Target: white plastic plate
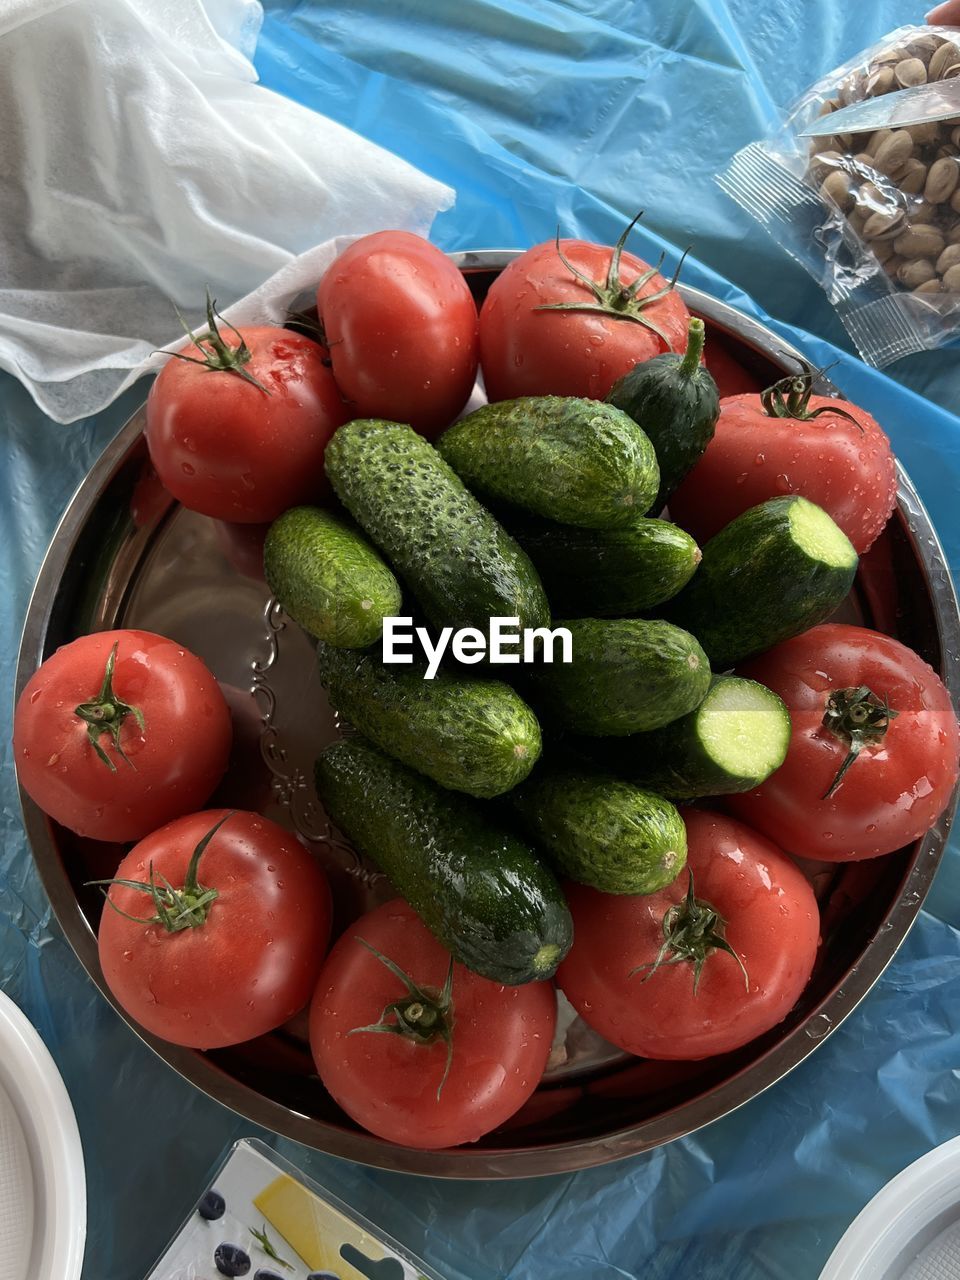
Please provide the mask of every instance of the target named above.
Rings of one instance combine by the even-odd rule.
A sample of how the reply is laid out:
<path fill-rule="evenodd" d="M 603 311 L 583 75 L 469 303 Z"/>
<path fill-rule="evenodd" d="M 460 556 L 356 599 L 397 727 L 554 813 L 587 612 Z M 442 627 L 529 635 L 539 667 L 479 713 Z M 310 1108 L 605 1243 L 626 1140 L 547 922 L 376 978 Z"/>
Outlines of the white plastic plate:
<path fill-rule="evenodd" d="M 887 1184 L 861 1212 L 838 1244 L 822 1272 L 819 1280 L 956 1280 L 960 1275 L 960 1138 L 955 1138 L 920 1158 Z"/>
<path fill-rule="evenodd" d="M 38 1033 L 15 1004 L 0 991 L 0 1275 L 5 1280 L 80 1280 L 86 1229 L 86 1194 L 84 1165 L 79 1134 L 71 1102 L 55 1064 Z"/>

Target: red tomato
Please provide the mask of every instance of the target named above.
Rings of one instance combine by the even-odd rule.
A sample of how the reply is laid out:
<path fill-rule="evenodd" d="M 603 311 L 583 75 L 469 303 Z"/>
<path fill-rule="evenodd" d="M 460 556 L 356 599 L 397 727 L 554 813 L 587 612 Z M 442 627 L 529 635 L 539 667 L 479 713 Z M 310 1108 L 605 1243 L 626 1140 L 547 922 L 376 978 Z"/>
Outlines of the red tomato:
<path fill-rule="evenodd" d="M 679 294 L 653 268 L 632 254 L 621 252 L 626 233 L 615 249 L 579 240 L 552 241 L 532 247 L 511 262 L 492 284 L 480 313 L 480 359 L 489 401 L 548 394 L 604 399 L 617 379 L 641 362 L 669 350 L 685 352 L 689 313 Z M 628 292 L 639 276 L 650 274 L 631 302 Z M 540 309 L 557 304 L 572 305 L 575 309 Z M 576 272 L 597 285 L 597 293 Z"/>
<path fill-rule="evenodd" d="M 171 1042 L 203 1050 L 246 1042 L 282 1024 L 307 1003 L 315 985 L 329 939 L 332 904 L 326 878 L 313 856 L 289 832 L 255 813 L 213 810 L 185 816 L 161 828 L 136 845 L 121 863 L 102 913 L 98 937 L 100 962 L 106 982 L 120 1006 L 147 1031 Z M 199 900 L 188 923 L 170 932 L 149 893 L 118 882 L 128 880 L 149 886 L 151 867 L 156 884 L 167 882 L 181 896 L 163 904 L 173 918 Z M 213 836 L 202 850 L 191 883 L 190 862 L 210 831 Z"/>
<path fill-rule="evenodd" d="M 776 1026 L 793 1007 L 811 976 L 819 939 L 819 914 L 811 887 L 795 864 L 770 842 L 742 824 L 717 813 L 691 809 L 684 812 L 688 838 L 688 870 L 693 873 L 696 900 L 704 909 L 695 920 L 685 907 L 690 878 L 686 869 L 670 887 L 651 895 L 608 895 L 580 885 L 568 886 L 568 899 L 574 922 L 574 945 L 558 974 L 558 984 L 585 1021 L 607 1039 L 627 1051 L 646 1058 L 694 1060 L 734 1050 Z M 664 943 L 664 918 L 673 910 L 675 929 L 691 923 L 694 934 L 712 923 L 706 911 L 719 914 L 712 926 L 740 958 L 708 946 L 697 986 L 693 958 L 671 963 L 681 952 L 667 952 L 663 963 L 651 970 Z"/>
<path fill-rule="evenodd" d="M 458 963 L 453 966 L 451 1006 L 444 1015 L 441 997 L 451 958 L 407 904 L 396 899 L 373 910 L 349 927 L 334 947 L 322 971 L 311 1008 L 310 1035 L 316 1066 L 326 1088 L 347 1114 L 372 1133 L 405 1146 L 432 1149 L 475 1141 L 513 1115 L 536 1089 L 544 1071 L 555 1031 L 556 1001 L 552 983 L 503 986 L 475 974 Z M 430 1017 L 438 1013 L 452 1032 L 452 1054 L 446 1079 L 447 1046 L 442 1034 L 425 1043 L 411 1035 L 352 1031 L 386 1021 L 394 1025 L 412 1006 L 425 1006 L 369 947 L 396 964 L 428 998 Z"/>
<path fill-rule="evenodd" d="M 190 360 L 170 358 L 156 379 L 148 396 L 146 437 L 151 459 L 164 486 L 185 506 L 206 515 L 231 522 L 264 523 L 324 492 L 323 456 L 328 438 L 348 417 L 321 347 L 304 336 L 279 327 L 261 326 L 199 339 L 179 353 Z M 209 312 L 211 331 L 217 331 L 216 316 Z"/>
<path fill-rule="evenodd" d="M 477 374 L 477 310 L 465 278 L 444 253 L 419 236 L 401 231 L 383 231 L 360 238 L 339 256 L 321 279 L 317 295 L 318 311 L 338 384 L 355 418 L 376 417 L 410 424 L 427 436 L 436 435 L 457 417 L 471 393 Z"/>
<path fill-rule="evenodd" d="M 861 554 L 869 548 L 888 521 L 896 500 L 896 469 L 888 438 L 875 420 L 862 408 L 826 397 L 809 395 L 810 378 L 787 379 L 802 389 L 769 400 L 777 414 L 769 415 L 759 394 L 743 394 L 724 398 L 715 433 L 703 456 L 670 499 L 670 516 L 703 543 L 741 513 L 765 500 L 789 493 L 801 494 L 827 511 Z M 840 416 L 839 409 L 852 417 Z"/>
<path fill-rule="evenodd" d="M 785 763 L 754 792 L 728 798 L 732 811 L 798 856 L 829 861 L 846 861 L 873 857 L 902 848 L 926 832 L 948 804 L 957 780 L 960 735 L 949 695 L 938 676 L 917 654 L 892 638 L 869 629 L 843 624 L 827 624 L 811 629 L 738 668 L 738 672 L 769 686 L 785 701 L 792 720 L 792 737 Z M 823 724 L 831 694 L 868 688 L 877 697 L 853 707 L 853 726 L 862 725 L 868 739 L 829 799 L 825 798 L 850 752 L 850 740 L 840 723 L 839 735 Z M 883 701 L 897 714 L 886 724 Z"/>
<path fill-rule="evenodd" d="M 206 801 L 226 769 L 231 742 L 231 722 L 228 707 L 215 678 L 198 658 L 169 639 L 144 631 L 120 630 L 86 635 L 57 650 L 30 678 L 17 704 L 14 721 L 14 750 L 20 784 L 40 808 L 65 827 L 94 839 L 119 842 L 138 839 L 173 818 L 197 808 Z"/>

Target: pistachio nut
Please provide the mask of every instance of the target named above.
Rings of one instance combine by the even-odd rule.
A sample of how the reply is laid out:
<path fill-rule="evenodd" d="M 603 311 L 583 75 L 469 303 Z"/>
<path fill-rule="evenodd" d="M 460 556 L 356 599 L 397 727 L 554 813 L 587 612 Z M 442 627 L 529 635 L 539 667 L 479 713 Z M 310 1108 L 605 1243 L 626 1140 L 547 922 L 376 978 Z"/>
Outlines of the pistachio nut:
<path fill-rule="evenodd" d="M 928 171 L 928 166 L 915 157 L 911 157 L 906 162 L 897 180 L 897 185 L 901 192 L 910 195 L 917 195 L 922 192 L 926 183 Z"/>
<path fill-rule="evenodd" d="M 895 79 L 901 88 L 917 86 L 927 82 L 927 69 L 923 60 L 916 56 L 907 58 L 896 64 L 894 71 Z"/>
<path fill-rule="evenodd" d="M 891 209 L 874 212 L 867 218 L 863 227 L 863 234 L 868 240 L 891 239 L 899 235 L 905 226 L 905 217 L 902 209 Z"/>
<path fill-rule="evenodd" d="M 945 246 L 945 239 L 939 229 L 930 225 L 922 224 L 911 226 L 895 239 L 894 248 L 901 257 L 911 259 L 936 259 Z"/>
<path fill-rule="evenodd" d="M 851 180 L 848 175 L 840 170 L 833 170 L 822 182 L 820 188 L 821 197 L 845 211 L 851 208 L 854 203 L 854 198 Z"/>
<path fill-rule="evenodd" d="M 868 140 L 863 149 L 867 153 L 871 155 L 876 154 L 878 147 L 895 132 L 889 128 L 882 128 L 875 131 L 870 135 Z"/>
<path fill-rule="evenodd" d="M 930 167 L 923 192 L 924 199 L 933 204 L 942 204 L 948 202 L 960 183 L 960 161 L 954 153 L 936 160 Z"/>
<path fill-rule="evenodd" d="M 887 175 L 892 175 L 905 164 L 912 154 L 914 145 L 913 140 L 907 130 L 893 130 L 890 135 L 880 143 L 874 155 L 874 167 L 880 172 Z"/>
<path fill-rule="evenodd" d="M 868 75 L 865 88 L 865 97 L 871 97 L 880 96 L 889 92 L 898 87 L 896 81 L 893 66 L 886 65 L 878 68 Z"/>
<path fill-rule="evenodd" d="M 928 67 L 928 80 L 940 80 L 945 72 L 951 65 L 960 61 L 960 49 L 950 41 L 946 41 L 935 50 L 930 59 Z"/>
<path fill-rule="evenodd" d="M 926 259 L 913 259 L 904 262 L 897 271 L 897 280 L 907 288 L 914 289 L 936 278 L 937 274 L 933 262 Z"/>
<path fill-rule="evenodd" d="M 960 243 L 955 242 L 953 243 L 948 243 L 936 261 L 936 269 L 939 274 L 943 275 L 952 267 L 960 265 Z"/>

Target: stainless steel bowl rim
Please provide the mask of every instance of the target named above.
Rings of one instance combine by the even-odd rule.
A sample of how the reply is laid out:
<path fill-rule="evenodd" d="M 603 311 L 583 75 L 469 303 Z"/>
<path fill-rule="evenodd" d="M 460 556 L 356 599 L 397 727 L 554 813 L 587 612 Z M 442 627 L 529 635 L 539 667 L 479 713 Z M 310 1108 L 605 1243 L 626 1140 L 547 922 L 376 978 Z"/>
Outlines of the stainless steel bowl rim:
<path fill-rule="evenodd" d="M 419 1175 L 473 1179 L 525 1177 L 567 1172 L 634 1155 L 694 1131 L 736 1109 L 778 1081 L 833 1032 L 873 986 L 895 954 L 917 916 L 939 864 L 958 797 L 918 846 L 898 900 L 892 904 L 860 959 L 803 1022 L 759 1058 L 705 1094 L 658 1115 L 599 1137 L 534 1147 L 484 1148 L 422 1151 L 396 1146 L 366 1133 L 340 1128 L 287 1108 L 227 1074 L 205 1055 L 160 1041 L 144 1032 L 120 1009 L 103 980 L 98 959 L 96 939 L 65 876 L 57 873 L 46 819 L 21 792 L 25 826 L 42 881 L 60 925 L 89 975 L 134 1031 L 170 1065 L 210 1097 L 264 1128 L 328 1153 L 365 1164 Z M 39 572 L 26 616 L 16 672 L 16 697 L 42 661 L 56 592 L 86 518 L 142 433 L 142 412 L 138 412 L 111 442 L 80 485 L 62 517 Z M 950 574 L 935 574 L 946 563 L 936 533 L 908 476 L 898 464 L 898 503 L 926 573 L 943 654 L 960 655 L 960 614 Z M 677 286 L 689 308 L 783 366 L 803 366 L 803 354 L 763 325 L 704 292 L 682 285 Z M 462 270 L 501 271 L 520 251 L 482 249 L 449 255 Z M 960 696 L 960 664 L 953 662 L 941 673 L 956 706 Z M 35 857 L 41 848 L 50 856 Z"/>

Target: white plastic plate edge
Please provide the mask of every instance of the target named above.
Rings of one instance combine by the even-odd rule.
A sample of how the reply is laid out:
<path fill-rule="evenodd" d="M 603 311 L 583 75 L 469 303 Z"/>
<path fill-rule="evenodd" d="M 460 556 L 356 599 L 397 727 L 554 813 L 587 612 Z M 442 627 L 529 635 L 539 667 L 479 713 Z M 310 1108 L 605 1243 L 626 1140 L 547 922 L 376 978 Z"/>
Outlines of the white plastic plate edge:
<path fill-rule="evenodd" d="M 938 1232 L 926 1230 L 933 1223 L 942 1222 L 943 1215 L 954 1208 L 960 1217 L 960 1140 L 959 1136 L 937 1147 L 910 1165 L 883 1187 L 861 1212 L 838 1243 L 821 1273 L 820 1280 L 897 1280 Z"/>
<path fill-rule="evenodd" d="M 41 1037 L 16 1004 L 0 990 L 0 1083 L 15 1107 L 23 1128 L 34 1176 L 35 1236 L 29 1274 L 33 1280 L 80 1280 L 86 1232 L 86 1185 L 82 1148 L 72 1103 L 55 1063 Z"/>

